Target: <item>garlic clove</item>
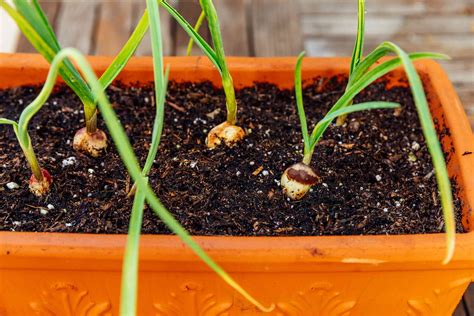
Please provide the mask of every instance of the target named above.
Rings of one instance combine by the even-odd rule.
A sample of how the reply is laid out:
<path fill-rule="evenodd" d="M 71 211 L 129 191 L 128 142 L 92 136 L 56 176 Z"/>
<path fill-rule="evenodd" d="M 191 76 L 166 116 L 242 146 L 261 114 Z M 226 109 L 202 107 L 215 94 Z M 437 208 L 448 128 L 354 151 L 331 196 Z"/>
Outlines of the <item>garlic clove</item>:
<path fill-rule="evenodd" d="M 296 163 L 285 170 L 282 176 L 281 181 L 281 185 L 285 194 L 290 198 L 294 200 L 299 200 L 303 198 L 313 185 L 317 184 L 320 180 L 319 176 L 316 173 L 311 167 L 303 163 Z"/>
<path fill-rule="evenodd" d="M 98 157 L 102 155 L 105 151 L 107 147 L 107 138 L 106 134 L 102 131 L 98 129 L 93 133 L 88 133 L 86 127 L 82 128 L 75 134 L 73 142 L 73 147 L 74 149 L 88 154 L 93 157 Z"/>
<path fill-rule="evenodd" d="M 49 172 L 45 169 L 41 169 L 41 172 L 43 176 L 43 178 L 41 181 L 36 179 L 37 178 L 33 175 L 31 176 L 29 180 L 29 188 L 32 193 L 37 196 L 40 197 L 48 193 L 50 190 L 51 185 L 53 181 L 52 177 Z"/>
<path fill-rule="evenodd" d="M 223 143 L 229 147 L 235 146 L 234 145 L 245 137 L 245 131 L 241 127 L 231 124 L 227 122 L 223 122 L 212 129 L 208 134 L 206 140 L 206 144 L 208 148 L 213 149 Z"/>

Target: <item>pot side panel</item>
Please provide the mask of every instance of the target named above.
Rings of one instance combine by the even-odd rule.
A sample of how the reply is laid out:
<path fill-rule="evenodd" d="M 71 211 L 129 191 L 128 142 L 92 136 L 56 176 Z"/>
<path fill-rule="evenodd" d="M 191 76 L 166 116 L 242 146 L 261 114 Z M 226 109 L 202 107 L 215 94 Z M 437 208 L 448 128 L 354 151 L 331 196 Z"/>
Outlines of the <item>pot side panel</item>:
<path fill-rule="evenodd" d="M 346 273 L 239 273 L 233 275 L 240 283 L 266 305 L 275 304 L 276 308 L 270 315 L 315 315 L 334 316 L 341 315 L 362 316 L 383 315 L 388 316 L 413 315 L 445 316 L 451 314 L 470 281 L 469 273 L 465 271 L 410 271 L 394 272 Z M 34 269 L 1 272 L 0 312 L 1 316 L 32 315 L 71 315 L 75 316 L 110 315 L 119 315 L 119 306 L 120 272 L 67 270 L 63 271 L 47 271 Z M 243 298 L 236 294 L 212 273 L 161 273 L 148 272 L 140 274 L 140 283 L 138 307 L 138 315 L 262 315 L 258 310 Z"/>

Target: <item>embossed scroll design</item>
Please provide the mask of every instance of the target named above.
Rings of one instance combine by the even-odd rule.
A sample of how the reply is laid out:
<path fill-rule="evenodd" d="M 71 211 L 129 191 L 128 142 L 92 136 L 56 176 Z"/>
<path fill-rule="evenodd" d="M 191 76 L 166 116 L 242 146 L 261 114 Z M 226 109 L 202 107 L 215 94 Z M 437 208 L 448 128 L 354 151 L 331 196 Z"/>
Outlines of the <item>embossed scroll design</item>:
<path fill-rule="evenodd" d="M 39 301 L 30 302 L 29 306 L 37 315 L 60 316 L 107 316 L 111 315 L 111 304 L 109 300 L 99 303 L 92 301 L 87 290 L 80 289 L 75 285 L 71 283 L 58 282 L 50 286 L 50 288 L 41 292 Z"/>
<path fill-rule="evenodd" d="M 465 287 L 469 284 L 470 280 L 469 278 L 464 278 L 452 282 L 444 289 L 437 288 L 433 290 L 431 294 L 423 298 L 412 299 L 408 299 L 407 303 L 408 307 L 407 311 L 407 315 L 412 316 L 439 316 L 446 314 L 438 308 L 442 306 L 446 305 L 445 301 L 449 301 L 451 292 L 458 289 L 460 287 Z M 453 302 L 454 305 L 456 302 Z"/>
<path fill-rule="evenodd" d="M 280 315 L 286 315 L 291 316 L 295 315 L 332 316 L 348 316 L 356 304 L 356 300 L 346 300 L 341 297 L 341 293 L 333 288 L 333 285 L 327 282 L 316 282 L 306 290 L 300 291 L 293 296 L 290 301 L 277 303 L 277 307 Z"/>
<path fill-rule="evenodd" d="M 178 291 L 173 291 L 169 293 L 169 297 L 166 301 L 154 303 L 154 307 L 157 313 L 156 316 L 167 316 L 174 315 L 178 316 L 185 315 L 214 316 L 227 316 L 229 310 L 233 304 L 232 300 L 228 299 L 218 302 L 215 294 L 205 291 L 203 286 L 199 284 L 191 282 L 188 282 L 179 287 Z"/>

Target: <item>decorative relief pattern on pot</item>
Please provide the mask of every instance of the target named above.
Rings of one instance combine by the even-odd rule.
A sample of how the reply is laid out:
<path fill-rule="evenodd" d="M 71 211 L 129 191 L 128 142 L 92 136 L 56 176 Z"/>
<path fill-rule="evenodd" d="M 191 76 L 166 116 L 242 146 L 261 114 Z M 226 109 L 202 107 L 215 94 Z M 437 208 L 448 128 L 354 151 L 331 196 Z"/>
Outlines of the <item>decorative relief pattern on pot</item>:
<path fill-rule="evenodd" d="M 408 307 L 407 311 L 407 315 L 412 316 L 438 316 L 444 315 L 444 312 L 439 310 L 439 306 L 443 306 L 447 304 L 443 301 L 447 301 L 450 300 L 450 292 L 459 288 L 460 287 L 466 287 L 470 282 L 470 278 L 466 278 L 458 280 L 452 282 L 444 289 L 434 289 L 432 293 L 423 298 L 417 299 L 409 299 L 407 302 Z M 458 303 L 453 301 L 453 305 L 454 304 Z"/>
<path fill-rule="evenodd" d="M 189 282 L 184 284 L 176 291 L 170 292 L 168 299 L 167 300 L 153 304 L 158 316 L 165 316 L 174 315 L 179 316 L 183 315 L 192 316 L 227 316 L 230 308 L 232 307 L 233 303 L 232 299 L 228 299 L 218 302 L 215 295 L 204 290 L 203 286 L 196 283 Z"/>
<path fill-rule="evenodd" d="M 87 290 L 83 290 L 70 283 L 59 282 L 52 285 L 49 289 L 42 292 L 39 299 L 30 303 L 29 306 L 37 315 L 60 316 L 107 316 L 111 315 L 111 305 L 110 301 L 106 301 L 98 303 L 92 301 Z"/>
<path fill-rule="evenodd" d="M 356 304 L 356 300 L 347 300 L 341 297 L 341 293 L 333 289 L 333 287 L 330 283 L 324 282 L 316 282 L 309 289 L 301 291 L 294 295 L 292 299 L 287 302 L 278 302 L 277 307 L 280 315 L 286 315 L 291 316 L 295 315 L 332 316 L 348 316 Z"/>

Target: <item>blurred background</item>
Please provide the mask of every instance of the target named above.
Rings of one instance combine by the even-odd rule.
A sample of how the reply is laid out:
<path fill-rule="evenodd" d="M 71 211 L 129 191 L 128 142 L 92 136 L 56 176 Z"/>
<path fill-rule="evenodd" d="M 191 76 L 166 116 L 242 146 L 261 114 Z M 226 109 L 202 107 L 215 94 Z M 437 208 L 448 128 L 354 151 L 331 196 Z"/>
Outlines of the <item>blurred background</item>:
<path fill-rule="evenodd" d="M 305 49 L 310 56 L 351 56 L 357 22 L 357 0 L 214 0 L 219 13 L 227 55 L 248 56 L 293 56 Z M 394 41 L 407 51 L 432 51 L 446 53 L 454 59 L 443 64 L 466 109 L 472 126 L 474 127 L 474 0 L 366 0 L 366 53 L 384 40 Z M 39 0 L 54 28 L 63 47 L 73 46 L 90 55 L 115 55 L 128 38 L 141 16 L 145 7 L 145 1 L 134 0 Z M 0 11 L 0 52 L 34 52 L 4 11 Z M 185 55 L 188 36 L 166 13 L 161 14 L 163 24 L 165 55 Z M 193 25 L 200 12 L 198 0 L 169 0 Z M 137 55 L 151 55 L 150 41 L 146 36 L 138 51 Z M 208 28 L 203 25 L 201 34 L 209 40 Z M 192 54 L 202 54 L 196 47 Z"/>
<path fill-rule="evenodd" d="M 357 22 L 357 0 L 214 0 L 218 11 L 227 55 L 246 56 L 295 56 L 304 48 L 310 56 L 351 56 Z M 474 0 L 366 0 L 366 53 L 384 40 L 394 41 L 407 51 L 432 51 L 446 53 L 452 57 L 451 61 L 442 62 L 463 103 L 471 123 L 474 128 Z M 145 8 L 145 0 L 39 0 L 40 4 L 47 15 L 63 47 L 73 46 L 85 53 L 93 55 L 115 55 L 131 34 Z M 0 11 L 0 52 L 35 52 L 4 11 Z M 185 55 L 188 37 L 165 11 L 161 15 L 164 40 L 165 55 Z M 169 0 L 193 25 L 200 14 L 199 0 Z M 456 316 L 474 315 L 474 286 L 471 285 L 455 312 Z M 146 35 L 136 55 L 151 55 L 150 41 Z M 210 39 L 209 30 L 203 25 L 200 32 L 205 39 Z M 201 55 L 196 46 L 192 54 Z"/>

